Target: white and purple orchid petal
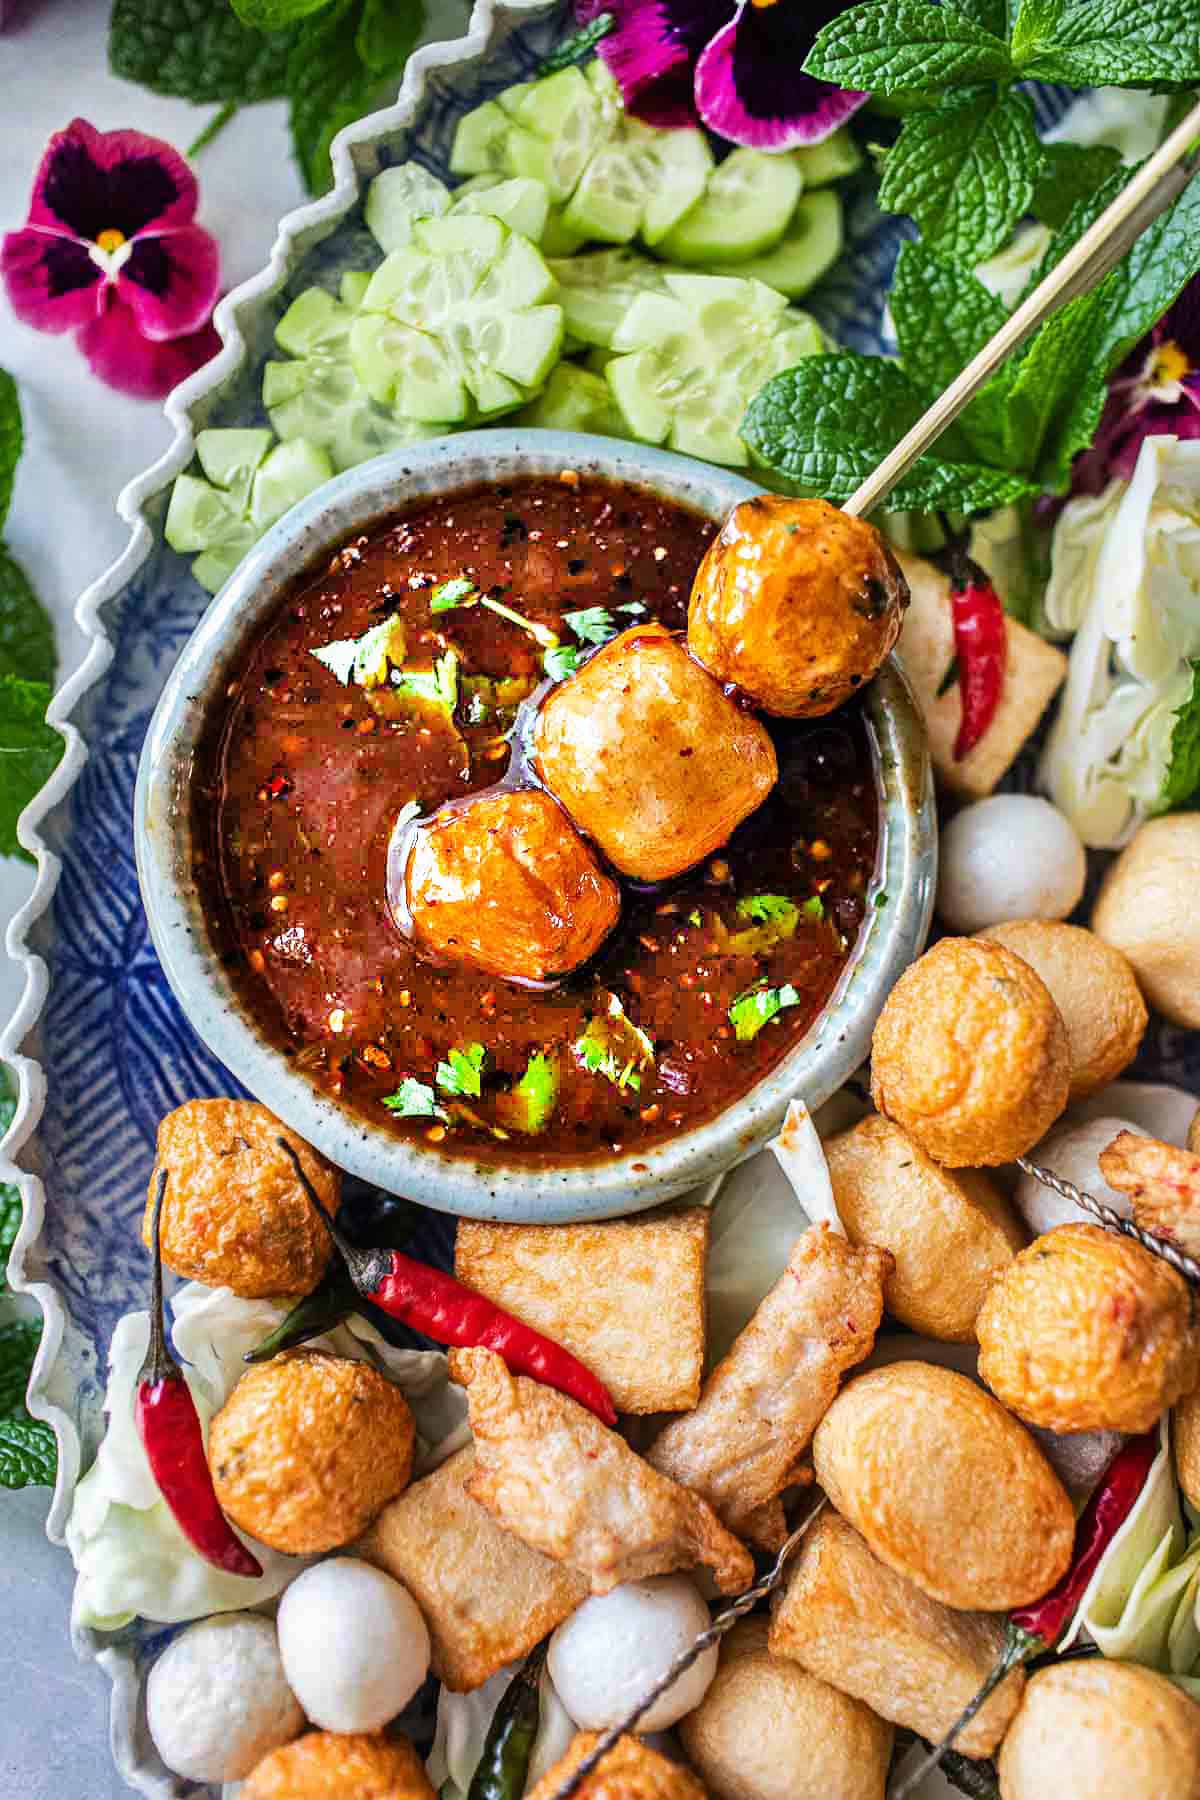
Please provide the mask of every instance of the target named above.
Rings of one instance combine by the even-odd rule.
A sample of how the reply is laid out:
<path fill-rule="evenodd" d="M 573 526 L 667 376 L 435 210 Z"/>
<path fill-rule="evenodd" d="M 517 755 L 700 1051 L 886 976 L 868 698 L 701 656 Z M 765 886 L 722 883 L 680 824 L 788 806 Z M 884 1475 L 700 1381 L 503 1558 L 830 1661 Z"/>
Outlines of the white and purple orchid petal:
<path fill-rule="evenodd" d="M 160 399 L 218 352 L 222 342 L 210 321 L 198 330 L 166 341 L 155 341 L 144 335 L 130 308 L 122 304 L 109 289 L 111 303 L 79 333 L 78 343 L 93 372 L 108 385 L 121 392 L 147 399 Z"/>
<path fill-rule="evenodd" d="M 214 238 L 200 227 L 192 226 L 162 234 L 145 233 L 137 238 L 115 278 L 117 293 L 146 337 L 156 342 L 170 339 L 195 331 L 209 317 L 219 289 L 219 252 Z"/>
<path fill-rule="evenodd" d="M 161 230 L 189 225 L 195 214 L 199 194 L 195 178 L 182 156 L 168 143 L 135 130 L 98 131 L 87 121 L 78 117 L 50 139 L 36 174 L 28 223 L 96 243 L 112 232 L 128 240 L 149 227 Z"/>
<path fill-rule="evenodd" d="M 715 33 L 730 20 L 734 0 L 580 0 L 575 9 L 581 24 L 588 24 L 603 11 L 612 14 L 616 25 L 597 45 L 598 53 L 620 86 L 627 109 L 646 122 L 670 127 L 695 124 L 693 71 L 698 58 Z"/>
<path fill-rule="evenodd" d="M 104 274 L 91 257 L 87 245 L 71 237 L 30 227 L 7 234 L 0 249 L 0 274 L 14 313 L 26 324 L 48 333 L 72 330 L 95 317 L 104 304 Z"/>
<path fill-rule="evenodd" d="M 698 60 L 695 75 L 695 107 L 703 123 L 711 130 L 737 144 L 767 151 L 781 151 L 823 140 L 856 113 L 869 97 L 866 93 L 839 89 L 804 74 L 801 67 L 818 30 L 839 7 L 801 6 L 789 0 L 742 4 L 735 18 L 712 38 Z"/>

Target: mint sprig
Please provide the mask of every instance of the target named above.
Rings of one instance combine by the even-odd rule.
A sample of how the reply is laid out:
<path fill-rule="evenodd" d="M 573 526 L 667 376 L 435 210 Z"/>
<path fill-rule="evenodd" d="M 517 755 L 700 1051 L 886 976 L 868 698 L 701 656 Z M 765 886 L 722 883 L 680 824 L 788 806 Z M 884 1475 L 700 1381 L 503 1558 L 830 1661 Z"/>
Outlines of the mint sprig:
<path fill-rule="evenodd" d="M 989 257 L 1005 243 L 1032 200 L 1043 161 L 1029 100 L 1021 93 L 985 88 L 967 88 L 942 104 L 919 113 L 908 120 L 896 144 L 886 157 L 878 201 L 885 210 L 909 214 L 917 223 L 928 243 L 969 265 Z"/>
<path fill-rule="evenodd" d="M 43 1422 L 32 1419 L 25 1408 L 25 1393 L 41 1334 L 41 1323 L 18 1319 L 0 1329 L 0 1486 L 14 1489 L 32 1485 L 52 1486 L 56 1471 L 56 1449 L 53 1431 Z"/>
<path fill-rule="evenodd" d="M 1088 200 L 1121 169 L 1121 156 L 1115 148 L 1103 144 L 1085 146 L 1064 142 L 1042 146 L 1042 171 L 1034 191 L 1032 209 L 1037 218 L 1055 231 L 1066 223 L 1075 204 Z"/>
<path fill-rule="evenodd" d="M 1192 688 L 1189 697 L 1175 713 L 1168 765 L 1158 809 L 1164 811 L 1187 805 L 1200 791 L 1200 659 L 1191 662 Z"/>
<path fill-rule="evenodd" d="M 1012 34 L 1012 55 L 1023 76 L 1080 87 L 1096 85 L 1185 87 L 1200 75 L 1200 43 L 1193 0 L 1023 0 Z"/>
<path fill-rule="evenodd" d="M 225 0 L 114 0 L 109 29 L 109 61 L 113 73 L 162 94 L 180 97 L 200 104 L 251 103 L 279 97 L 286 92 L 288 59 L 292 43 L 291 32 L 268 34 L 245 26 Z"/>
<path fill-rule="evenodd" d="M 837 16 L 819 32 L 803 68 L 805 72 L 839 87 L 869 91 L 877 95 L 940 95 L 951 85 L 1006 77 L 1014 73 L 1009 50 L 1003 38 L 980 25 L 963 10 L 922 0 L 870 0 Z"/>

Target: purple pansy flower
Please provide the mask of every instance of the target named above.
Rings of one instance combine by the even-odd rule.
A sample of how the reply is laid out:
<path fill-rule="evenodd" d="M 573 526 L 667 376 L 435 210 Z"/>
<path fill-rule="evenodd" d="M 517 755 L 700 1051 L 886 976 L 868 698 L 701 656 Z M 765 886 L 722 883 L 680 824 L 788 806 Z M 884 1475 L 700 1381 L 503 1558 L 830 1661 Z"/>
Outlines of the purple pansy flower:
<path fill-rule="evenodd" d="M 1072 472 L 1072 488 L 1075 493 L 1099 493 L 1112 477 L 1131 478 L 1143 440 L 1150 435 L 1169 433 L 1181 438 L 1200 438 L 1200 277 L 1195 277 L 1144 340 L 1133 351 L 1111 380 L 1101 423 L 1092 446 L 1077 459 Z"/>
<path fill-rule="evenodd" d="M 37 172 L 27 224 L 3 238 L 0 267 L 13 311 L 28 325 L 49 332 L 80 331 L 79 344 L 95 371 L 112 385 L 138 394 L 161 393 L 210 356 L 215 342 L 207 325 L 219 287 L 219 252 L 212 236 L 193 222 L 198 198 L 196 179 L 180 154 L 169 144 L 134 130 L 98 131 L 84 119 L 77 119 L 51 138 Z M 170 354 L 153 353 L 169 342 Z"/>
<path fill-rule="evenodd" d="M 826 3 L 806 4 L 801 0 L 611 0 L 578 0 L 576 12 L 584 25 L 605 11 L 614 15 L 615 28 L 598 43 L 598 52 L 620 85 L 628 110 L 649 123 L 676 126 L 700 122 L 731 142 L 777 152 L 824 139 L 866 102 L 868 94 L 835 88 L 803 73 L 802 65 L 820 28 L 845 8 Z"/>

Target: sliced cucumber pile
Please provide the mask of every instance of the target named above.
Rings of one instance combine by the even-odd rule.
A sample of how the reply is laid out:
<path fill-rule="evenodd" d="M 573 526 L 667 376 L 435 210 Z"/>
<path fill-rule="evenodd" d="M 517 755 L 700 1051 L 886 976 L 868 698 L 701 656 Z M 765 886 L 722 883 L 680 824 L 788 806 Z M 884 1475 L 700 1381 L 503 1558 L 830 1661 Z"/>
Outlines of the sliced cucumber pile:
<path fill-rule="evenodd" d="M 792 299 L 808 292 L 837 260 L 843 245 L 842 208 L 837 195 L 828 188 L 801 195 L 783 236 L 771 250 L 729 267 L 729 273 L 760 280 Z"/>
<path fill-rule="evenodd" d="M 203 475 L 183 474 L 173 486 L 163 533 L 170 547 L 186 555 L 198 552 L 191 571 L 204 588 L 215 593 L 262 534 L 304 496 L 332 477 L 334 470 L 326 451 L 302 439 L 276 445 L 269 429 L 209 429 L 197 434 L 196 451 Z"/>
<path fill-rule="evenodd" d="M 658 243 L 662 255 L 682 265 L 738 262 L 771 248 L 782 238 L 803 190 L 803 178 L 794 158 L 739 147 L 714 172 L 702 195 Z"/>

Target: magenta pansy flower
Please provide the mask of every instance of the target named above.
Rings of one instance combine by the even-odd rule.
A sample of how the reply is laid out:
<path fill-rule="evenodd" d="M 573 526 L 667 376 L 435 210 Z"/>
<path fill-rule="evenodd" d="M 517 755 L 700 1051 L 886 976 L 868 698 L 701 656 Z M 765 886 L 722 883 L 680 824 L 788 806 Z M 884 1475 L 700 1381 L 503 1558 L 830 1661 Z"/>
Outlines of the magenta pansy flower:
<path fill-rule="evenodd" d="M 3 238 L 0 267 L 13 311 L 27 324 L 50 333 L 80 330 L 79 345 L 98 374 L 112 385 L 138 394 L 160 393 L 213 353 L 208 321 L 219 289 L 219 255 L 215 239 L 193 221 L 199 195 L 195 178 L 182 156 L 168 143 L 131 129 L 99 132 L 85 120 L 77 119 L 51 138 L 37 171 L 27 224 Z M 168 344 L 171 353 L 156 355 L 152 347 Z"/>
<path fill-rule="evenodd" d="M 1092 446 L 1075 461 L 1072 483 L 1074 492 L 1099 493 L 1112 477 L 1131 478 L 1141 446 L 1146 436 L 1167 433 L 1187 439 L 1200 437 L 1200 279 L 1194 278 L 1151 332 L 1132 352 L 1112 379 L 1101 422 Z"/>
<path fill-rule="evenodd" d="M 867 100 L 868 94 L 838 89 L 804 74 L 802 66 L 822 25 L 845 9 L 840 5 L 799 0 L 627 0 L 577 0 L 579 22 L 587 24 L 603 12 L 613 15 L 614 26 L 596 48 L 619 84 L 629 111 L 650 123 L 675 126 L 700 122 L 731 142 L 770 151 L 780 151 L 821 140 L 850 118 Z"/>

